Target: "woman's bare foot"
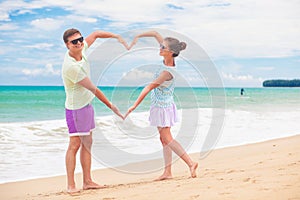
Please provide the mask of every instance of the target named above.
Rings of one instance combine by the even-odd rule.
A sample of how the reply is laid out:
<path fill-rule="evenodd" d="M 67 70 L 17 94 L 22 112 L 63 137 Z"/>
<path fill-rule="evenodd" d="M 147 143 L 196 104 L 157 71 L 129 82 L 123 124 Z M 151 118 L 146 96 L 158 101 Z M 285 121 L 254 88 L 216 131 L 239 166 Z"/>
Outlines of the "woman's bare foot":
<path fill-rule="evenodd" d="M 190 168 L 191 176 L 192 178 L 196 178 L 197 177 L 196 172 L 198 165 L 198 163 L 194 162 L 192 166 Z"/>
<path fill-rule="evenodd" d="M 96 189 L 101 189 L 109 187 L 106 185 L 100 185 L 96 183 L 92 182 L 88 182 L 90 183 L 85 183 L 83 186 L 83 190 Z"/>
<path fill-rule="evenodd" d="M 172 175 L 168 174 L 164 174 L 162 175 L 153 181 L 159 181 L 171 179 L 173 178 Z"/>
<path fill-rule="evenodd" d="M 68 187 L 67 192 L 68 194 L 72 195 L 80 193 L 80 189 L 78 189 L 75 187 Z"/>

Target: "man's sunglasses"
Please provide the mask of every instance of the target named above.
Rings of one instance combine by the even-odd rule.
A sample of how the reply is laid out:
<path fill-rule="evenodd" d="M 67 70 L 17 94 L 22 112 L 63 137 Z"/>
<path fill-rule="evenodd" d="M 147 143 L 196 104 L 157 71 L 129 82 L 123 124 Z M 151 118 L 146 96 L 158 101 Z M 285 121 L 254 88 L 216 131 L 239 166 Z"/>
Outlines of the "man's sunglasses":
<path fill-rule="evenodd" d="M 77 41 L 80 41 L 82 43 L 84 39 L 85 38 L 81 37 L 76 39 L 75 39 L 71 41 L 70 42 L 75 45 L 79 42 Z"/>

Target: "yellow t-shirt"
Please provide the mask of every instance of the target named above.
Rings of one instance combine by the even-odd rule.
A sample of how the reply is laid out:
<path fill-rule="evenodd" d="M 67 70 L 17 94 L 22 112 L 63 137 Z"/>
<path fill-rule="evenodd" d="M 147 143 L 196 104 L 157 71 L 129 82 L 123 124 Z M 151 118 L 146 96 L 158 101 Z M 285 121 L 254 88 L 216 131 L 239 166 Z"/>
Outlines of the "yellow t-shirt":
<path fill-rule="evenodd" d="M 84 42 L 84 47 L 82 51 L 82 59 L 81 61 L 77 61 L 72 57 L 69 55 L 69 51 L 67 51 L 65 55 L 64 60 L 62 67 L 62 79 L 63 79 L 66 96 L 65 107 L 70 110 L 74 110 L 79 109 L 85 106 L 90 103 L 93 99 L 94 98 L 94 94 L 79 84 L 77 83 L 87 77 L 90 78 L 90 68 L 88 60 L 87 61 L 86 50 L 88 49 L 88 45 L 85 40 Z"/>

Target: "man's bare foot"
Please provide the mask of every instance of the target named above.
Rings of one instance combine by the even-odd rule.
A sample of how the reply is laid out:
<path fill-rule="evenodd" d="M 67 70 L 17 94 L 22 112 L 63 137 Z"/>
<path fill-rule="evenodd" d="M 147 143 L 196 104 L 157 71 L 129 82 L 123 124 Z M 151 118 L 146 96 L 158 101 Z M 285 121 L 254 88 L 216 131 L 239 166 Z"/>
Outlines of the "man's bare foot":
<path fill-rule="evenodd" d="M 100 185 L 96 183 L 92 182 L 90 182 L 83 185 L 83 190 L 96 189 L 101 189 L 109 187 L 106 185 Z"/>
<path fill-rule="evenodd" d="M 164 174 L 162 175 L 153 181 L 161 181 L 165 180 L 172 179 L 172 175 L 166 175 Z"/>
<path fill-rule="evenodd" d="M 69 187 L 68 186 L 67 193 L 71 195 L 78 194 L 80 193 L 80 189 L 78 189 L 74 187 Z"/>
<path fill-rule="evenodd" d="M 190 168 L 191 176 L 192 178 L 196 178 L 197 177 L 196 172 L 198 165 L 198 163 L 194 162 L 192 166 Z"/>

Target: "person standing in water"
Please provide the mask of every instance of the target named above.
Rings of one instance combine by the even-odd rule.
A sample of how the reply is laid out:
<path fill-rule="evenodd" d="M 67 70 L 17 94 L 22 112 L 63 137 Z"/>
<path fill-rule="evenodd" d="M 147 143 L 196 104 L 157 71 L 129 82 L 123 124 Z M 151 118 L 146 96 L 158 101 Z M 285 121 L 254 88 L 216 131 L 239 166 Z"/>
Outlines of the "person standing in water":
<path fill-rule="evenodd" d="M 244 95 L 244 88 L 241 88 L 240 94 L 242 95 L 240 96 Z"/>
<path fill-rule="evenodd" d="M 156 126 L 159 132 L 161 141 L 163 148 L 163 153 L 165 166 L 163 174 L 155 180 L 163 180 L 172 178 L 172 172 L 171 168 L 172 162 L 172 150 L 188 165 L 192 179 L 196 177 L 196 170 L 198 166 L 198 163 L 193 161 L 183 148 L 172 136 L 171 131 L 171 127 L 174 126 L 178 119 L 176 106 L 173 99 L 174 85 L 176 72 L 175 59 L 179 54 L 180 52 L 186 48 L 186 43 L 180 42 L 175 38 L 169 37 L 163 38 L 157 31 L 149 31 L 136 35 L 129 49 L 136 44 L 139 38 L 144 37 L 154 37 L 158 42 L 160 46 L 160 50 L 159 55 L 163 57 L 163 63 L 159 72 L 156 76 L 154 81 L 144 88 L 135 102 L 132 107 L 129 108 L 125 116 L 125 118 L 140 104 L 149 92 L 151 92 L 151 102 L 149 122 L 151 126 Z"/>

